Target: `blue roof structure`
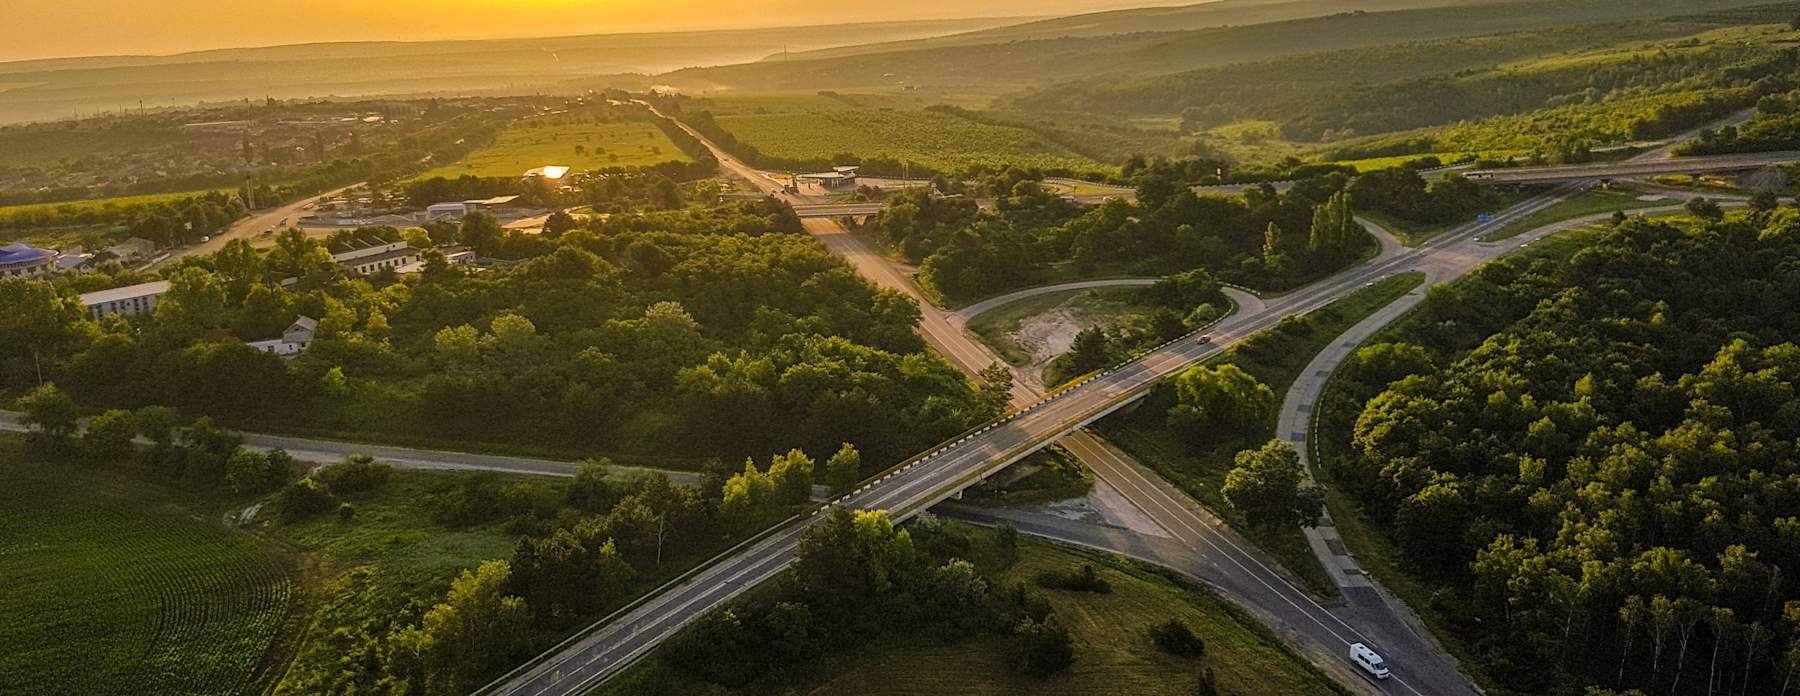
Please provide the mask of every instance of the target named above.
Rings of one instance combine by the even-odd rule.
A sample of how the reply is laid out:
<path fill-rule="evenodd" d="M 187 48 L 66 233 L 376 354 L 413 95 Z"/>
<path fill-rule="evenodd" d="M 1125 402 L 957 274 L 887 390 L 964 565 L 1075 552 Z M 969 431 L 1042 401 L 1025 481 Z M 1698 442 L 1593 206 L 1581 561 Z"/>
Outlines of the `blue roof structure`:
<path fill-rule="evenodd" d="M 0 247 L 0 266 L 18 265 L 42 261 L 55 256 L 57 252 L 40 248 L 26 243 L 14 243 Z"/>

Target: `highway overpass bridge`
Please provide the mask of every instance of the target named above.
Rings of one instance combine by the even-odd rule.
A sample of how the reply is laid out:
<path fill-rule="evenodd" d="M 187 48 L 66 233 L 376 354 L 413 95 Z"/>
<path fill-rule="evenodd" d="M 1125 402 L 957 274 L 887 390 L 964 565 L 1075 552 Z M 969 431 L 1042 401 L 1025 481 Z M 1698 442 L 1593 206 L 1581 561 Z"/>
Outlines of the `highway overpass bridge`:
<path fill-rule="evenodd" d="M 1487 183 L 1528 184 L 1542 184 L 1601 179 L 1629 179 L 1661 175 L 1721 173 L 1754 170 L 1772 166 L 1800 162 L 1800 151 L 1773 152 L 1673 158 L 1654 160 L 1632 160 L 1617 162 L 1552 167 L 1510 168 L 1470 171 L 1465 175 L 1471 180 Z"/>
<path fill-rule="evenodd" d="M 1366 265 L 1273 301 L 1262 311 L 1231 316 L 1208 331 L 1209 340 L 1202 344 L 1194 333 L 1153 349 L 1134 360 L 1097 375 L 996 422 L 978 428 L 871 479 L 852 493 L 828 504 L 852 508 L 884 511 L 901 521 L 955 495 L 1043 447 L 1139 399 L 1162 380 L 1274 325 L 1286 316 L 1307 314 L 1389 275 L 1411 270 L 1421 258 L 1470 235 L 1448 235 L 1390 259 Z M 779 574 L 795 560 L 798 540 L 818 514 L 789 519 L 597 623 L 477 693 L 496 696 L 575 696 L 617 674 L 696 618 L 750 588 Z"/>
<path fill-rule="evenodd" d="M 887 206 L 883 203 L 873 202 L 863 203 L 831 204 L 798 204 L 793 206 L 797 215 L 802 218 L 834 218 L 868 216 L 877 214 Z"/>
<path fill-rule="evenodd" d="M 857 202 L 853 203 L 794 204 L 793 208 L 800 218 L 836 218 L 874 215 L 886 208 L 887 203 L 877 202 Z M 1127 192 L 1119 194 L 1068 196 L 1067 198 L 1079 203 L 1088 204 L 1100 204 L 1116 198 L 1130 199 L 1135 197 L 1134 193 Z M 997 203 L 991 199 L 976 199 L 977 204 L 984 209 L 993 209 Z"/>

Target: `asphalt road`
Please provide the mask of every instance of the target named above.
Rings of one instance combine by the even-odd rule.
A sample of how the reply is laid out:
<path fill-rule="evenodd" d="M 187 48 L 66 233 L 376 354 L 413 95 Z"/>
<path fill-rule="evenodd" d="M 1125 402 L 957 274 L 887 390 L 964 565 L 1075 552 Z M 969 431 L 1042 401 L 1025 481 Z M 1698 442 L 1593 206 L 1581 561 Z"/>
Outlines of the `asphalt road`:
<path fill-rule="evenodd" d="M 1234 316 L 1215 328 L 1210 346 L 1183 340 L 1025 411 L 996 426 L 947 447 L 858 493 L 844 504 L 867 509 L 887 509 L 900 519 L 931 505 L 1133 399 L 1161 379 L 1290 315 L 1311 311 L 1388 274 L 1410 270 L 1403 265 L 1426 249 L 1403 251 L 1388 236 L 1382 255 L 1359 269 Z M 1464 694 L 1473 689 L 1442 653 L 1402 622 L 1380 596 L 1367 596 L 1345 608 L 1365 631 L 1352 630 L 1344 617 L 1331 614 L 1187 496 L 1089 434 L 1077 432 L 1061 439 L 1068 448 L 1188 547 L 1225 572 L 1240 589 L 1230 594 L 1280 626 L 1294 627 L 1288 636 L 1327 669 L 1338 665 L 1347 634 L 1396 655 L 1417 653 L 1418 658 L 1387 685 L 1397 693 Z M 625 614 L 602 623 L 501 680 L 488 693 L 521 694 L 576 694 L 606 679 L 700 614 L 786 567 L 805 520 L 786 524 L 771 536 L 728 557 Z M 830 220 L 806 220 L 807 230 L 876 283 L 916 294 L 901 270 Z M 951 314 L 922 301 L 922 334 L 950 360 L 969 370 L 992 362 L 992 355 L 968 338 Z M 779 185 L 720 151 L 721 165 L 774 194 Z M 1016 382 L 1015 399 L 1029 402 L 1036 393 Z M 1420 680 L 1425 692 L 1410 685 L 1409 679 Z"/>
<path fill-rule="evenodd" d="M 300 461 L 317 464 L 333 464 L 355 455 L 367 455 L 380 462 L 406 469 L 451 471 L 492 471 L 500 473 L 563 477 L 573 477 L 578 465 L 570 461 L 411 448 L 332 440 L 247 433 L 241 433 L 245 449 L 262 452 L 280 448 Z M 678 484 L 691 485 L 699 482 L 701 474 L 690 471 L 611 465 L 608 470 L 612 476 L 623 477 L 660 473 Z M 0 411 L 0 431 L 27 432 L 16 412 Z M 149 444 L 147 440 L 140 439 L 140 444 Z"/>
<path fill-rule="evenodd" d="M 211 254 L 221 250 L 227 242 L 238 238 L 251 239 L 272 228 L 278 232 L 288 227 L 296 227 L 304 209 L 321 200 L 340 194 L 362 184 L 354 184 L 290 203 L 267 211 L 256 213 L 236 223 L 207 241 L 179 249 L 173 253 L 164 263 L 188 256 Z"/>
<path fill-rule="evenodd" d="M 1421 270 L 1436 279 L 1451 279 L 1554 230 L 1539 230 L 1500 244 L 1480 243 L 1479 236 L 1560 202 L 1577 189 L 1571 185 L 1527 201 L 1482 223 L 1467 224 L 1411 250 L 1384 244 L 1383 254 L 1366 264 L 1227 319 L 1210 332 L 1213 340 L 1205 346 L 1188 339 L 1175 342 L 938 449 L 836 503 L 862 509 L 883 509 L 903 520 L 1058 439 L 1147 513 L 1179 542 L 1165 556 L 1149 555 L 1158 562 L 1212 567 L 1214 584 L 1282 630 L 1283 635 L 1328 669 L 1342 669 L 1336 655 L 1350 642 L 1366 642 L 1387 655 L 1396 675 L 1386 683 L 1363 682 L 1362 689 L 1393 693 L 1461 695 L 1477 691 L 1423 629 L 1373 584 L 1343 583 L 1344 603 L 1330 610 L 1317 602 L 1183 493 L 1089 435 L 1071 433 L 1140 396 L 1156 382 L 1291 315 L 1308 313 L 1391 274 Z M 718 560 L 617 617 L 604 621 L 485 689 L 484 693 L 576 695 L 609 677 L 706 610 L 779 573 L 793 560 L 796 542 L 810 520 L 794 520 Z M 806 220 L 807 230 L 877 283 L 906 290 L 911 288 L 902 271 L 828 219 Z M 921 302 L 925 338 L 965 370 L 992 360 L 949 320 L 952 314 Z M 775 182 L 721 152 L 721 164 L 767 191 L 779 194 Z M 1014 395 L 1023 401 L 1031 396 L 1020 385 Z"/>
<path fill-rule="evenodd" d="M 1310 475 L 1312 453 L 1309 442 L 1315 407 L 1321 398 L 1333 372 L 1375 334 L 1422 302 L 1430 285 L 1454 280 L 1472 269 L 1466 262 L 1469 257 L 1461 256 L 1463 263 L 1425 265 L 1420 268 L 1427 274 L 1426 284 L 1373 314 L 1338 337 L 1303 369 L 1285 396 L 1278 415 L 1277 437 L 1293 445 L 1300 453 Z M 1374 585 L 1353 557 L 1346 550 L 1330 516 L 1326 514 L 1318 527 L 1304 530 L 1310 548 L 1340 590 Z M 1490 253 L 1503 253 L 1522 248 L 1551 235 L 1609 220 L 1612 213 L 1600 213 L 1553 223 L 1499 242 L 1472 242 L 1476 247 L 1488 247 Z M 1682 211 L 1682 204 L 1643 209 L 1633 212 L 1652 215 Z M 1550 200 L 1559 201 L 1571 194 L 1566 190 L 1550 194 Z M 1687 191 L 1681 197 L 1696 197 L 1697 192 Z M 1490 223 L 1485 229 L 1499 229 Z"/>
<path fill-rule="evenodd" d="M 1471 171 L 1467 174 L 1471 179 L 1496 183 L 1551 183 L 1581 181 L 1606 178 L 1619 179 L 1668 174 L 1695 174 L 1759 168 L 1767 166 L 1800 162 L 1800 152 L 1785 151 L 1694 157 L 1635 159 L 1622 162 L 1551 167 L 1517 168 Z"/>

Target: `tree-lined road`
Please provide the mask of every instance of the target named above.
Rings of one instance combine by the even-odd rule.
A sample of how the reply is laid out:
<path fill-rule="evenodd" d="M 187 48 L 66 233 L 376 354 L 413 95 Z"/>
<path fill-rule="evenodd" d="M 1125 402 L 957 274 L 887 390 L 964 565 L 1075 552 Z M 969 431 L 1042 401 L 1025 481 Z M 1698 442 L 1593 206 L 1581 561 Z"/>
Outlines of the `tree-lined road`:
<path fill-rule="evenodd" d="M 279 448 L 299 461 L 317 464 L 334 464 L 352 456 L 368 456 L 379 462 L 404 469 L 450 471 L 492 471 L 498 473 L 562 477 L 573 477 L 579 468 L 576 462 L 562 460 L 425 449 L 334 440 L 242 432 L 243 447 L 251 451 L 264 452 Z M 611 464 L 607 467 L 610 474 L 616 476 L 661 475 L 678 484 L 695 485 L 703 478 L 698 472 Z M 0 431 L 24 433 L 29 431 L 22 421 L 20 413 L 0 410 Z M 148 445 L 150 441 L 138 438 L 139 445 Z"/>

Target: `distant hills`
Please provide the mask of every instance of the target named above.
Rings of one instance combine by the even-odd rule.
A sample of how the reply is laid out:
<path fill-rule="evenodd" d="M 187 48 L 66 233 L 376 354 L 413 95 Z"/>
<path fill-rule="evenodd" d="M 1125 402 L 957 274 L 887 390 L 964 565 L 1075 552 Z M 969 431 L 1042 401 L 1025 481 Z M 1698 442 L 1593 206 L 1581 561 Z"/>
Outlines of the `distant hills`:
<path fill-rule="evenodd" d="M 79 112 L 165 106 L 244 99 L 447 93 L 529 93 L 554 90 L 572 79 L 585 82 L 614 74 L 601 82 L 636 88 L 649 84 L 645 76 L 686 67 L 751 62 L 777 54 L 853 44 L 878 43 L 979 30 L 1023 21 L 1018 18 L 875 23 L 751 30 L 598 35 L 525 39 L 407 42 L 345 42 L 201 51 L 165 56 L 116 56 L 0 62 L 0 123 L 65 118 Z"/>
<path fill-rule="evenodd" d="M 1050 84 L 1097 79 L 1129 80 L 1310 53 L 1599 22 L 1648 19 L 1760 4 L 1753 0 L 1220 0 L 1194 5 L 1110 11 L 1050 19 L 951 20 L 731 31 L 605 35 L 512 40 L 335 43 L 206 51 L 167 56 L 119 56 L 0 63 L 0 123 L 65 118 L 80 113 L 249 99 L 386 95 L 575 93 L 609 87 L 639 89 L 665 84 L 693 92 L 740 91 L 895 90 L 918 87 L 966 89 L 985 98 Z"/>
<path fill-rule="evenodd" d="M 1219 3 L 1166 10 L 1139 10 L 1086 15 L 889 46 L 893 49 L 870 53 L 868 46 L 791 56 L 785 60 L 680 70 L 657 79 L 690 90 L 774 91 L 820 89 L 871 89 L 913 86 L 1009 87 L 1105 77 L 1127 79 L 1310 53 L 1581 24 L 1656 18 L 1759 4 L 1748 0 L 1403 0 L 1225 0 Z M 1080 35 L 1074 31 L 1099 32 L 1141 27 L 1159 17 L 1173 24 L 1214 22 L 1226 16 L 1252 17 L 1256 12 L 1321 12 L 1355 5 L 1412 7 L 1378 12 L 1342 12 L 1274 22 L 1191 30 Z M 1031 40 L 1008 38 L 1066 30 L 1066 37 Z"/>
<path fill-rule="evenodd" d="M 1492 4 L 1498 0 L 1217 0 L 1193 5 L 1116 10 L 1045 19 L 937 37 L 815 50 L 794 56 L 800 58 L 827 58 L 911 50 L 1075 37 L 1092 37 L 1149 32 L 1172 32 L 1269 23 L 1358 11 L 1371 12 L 1482 4 Z"/>

